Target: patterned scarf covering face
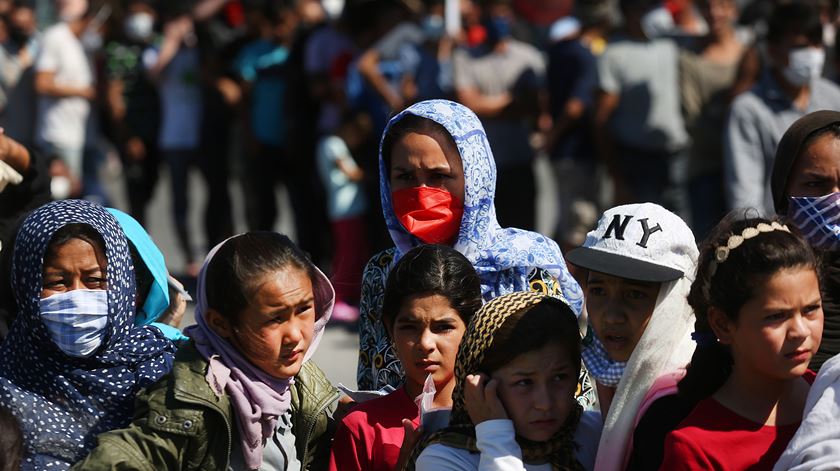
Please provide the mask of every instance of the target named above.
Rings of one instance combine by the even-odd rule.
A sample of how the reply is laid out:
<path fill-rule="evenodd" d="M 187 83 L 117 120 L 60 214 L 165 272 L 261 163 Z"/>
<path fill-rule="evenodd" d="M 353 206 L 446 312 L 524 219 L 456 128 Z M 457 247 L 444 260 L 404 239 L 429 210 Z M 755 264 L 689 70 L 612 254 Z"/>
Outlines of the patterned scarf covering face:
<path fill-rule="evenodd" d="M 217 334 L 207 323 L 206 314 L 208 308 L 206 292 L 206 273 L 212 258 L 229 238 L 212 249 L 207 256 L 199 275 L 195 314 L 196 324 L 184 331 L 194 342 L 199 352 L 209 363 L 206 380 L 217 395 L 227 394 L 230 398 L 236 418 L 241 450 L 247 469 L 259 469 L 263 461 L 264 442 L 275 433 L 278 419 L 291 408 L 291 393 L 289 389 L 294 382 L 294 378 L 274 378 L 252 364 L 229 342 Z M 317 349 L 332 312 L 335 300 L 335 293 L 328 279 L 318 268 L 313 266 L 314 275 L 312 283 L 317 318 L 315 322 L 312 340 L 304 356 L 303 362 L 308 361 Z"/>
<path fill-rule="evenodd" d="M 484 305 L 472 318 L 458 351 L 455 367 L 456 386 L 453 392 L 453 406 L 449 427 L 430 436 L 414 452 L 415 460 L 423 448 L 435 443 L 479 453 L 476 443 L 475 427 L 466 410 L 464 392 L 467 375 L 476 373 L 483 362 L 487 351 L 492 346 L 495 334 L 509 317 L 525 309 L 529 309 L 542 302 L 564 302 L 551 297 L 531 292 L 518 292 L 496 298 Z M 533 442 L 517 435 L 516 440 L 522 450 L 523 462 L 531 464 L 551 463 L 553 470 L 584 470 L 575 458 L 576 446 L 574 442 L 574 435 L 582 414 L 582 406 L 569 396 L 569 401 L 574 402 L 574 407 L 561 429 L 547 442 Z"/>
<path fill-rule="evenodd" d="M 97 434 L 128 425 L 134 411 L 134 398 L 139 389 L 151 385 L 171 369 L 175 348 L 158 330 L 150 327 L 134 327 L 135 280 L 126 238 L 115 219 L 102 207 L 86 201 L 68 200 L 50 203 L 37 209 L 27 217 L 17 236 L 11 278 L 20 312 L 0 350 L 0 405 L 10 409 L 22 425 L 26 451 L 22 469 L 65 469 L 85 456 L 94 447 Z M 53 342 L 40 318 L 39 305 L 45 252 L 54 234 L 61 228 L 72 223 L 88 224 L 102 236 L 105 244 L 108 316 L 107 333 L 98 351 L 88 358 L 73 358 L 63 353 Z"/>
<path fill-rule="evenodd" d="M 530 271 L 536 267 L 544 268 L 559 281 L 563 295 L 576 314 L 580 315 L 583 304 L 582 290 L 569 272 L 559 248 L 554 241 L 540 234 L 513 228 L 502 228 L 497 221 L 494 203 L 496 183 L 496 165 L 485 131 L 477 116 L 463 105 L 448 100 L 430 100 L 415 104 L 392 118 L 383 134 L 383 140 L 390 127 L 407 115 L 414 115 L 429 119 L 443 126 L 453 138 L 461 157 L 465 176 L 464 210 L 457 239 L 453 247 L 468 258 L 481 278 L 483 298 L 487 299 L 505 294 L 529 289 L 527 279 Z M 394 264 L 405 252 L 423 243 L 404 228 L 394 213 L 389 180 L 390 173 L 385 164 L 380 143 L 380 193 L 384 217 L 391 237 L 397 248 Z"/>

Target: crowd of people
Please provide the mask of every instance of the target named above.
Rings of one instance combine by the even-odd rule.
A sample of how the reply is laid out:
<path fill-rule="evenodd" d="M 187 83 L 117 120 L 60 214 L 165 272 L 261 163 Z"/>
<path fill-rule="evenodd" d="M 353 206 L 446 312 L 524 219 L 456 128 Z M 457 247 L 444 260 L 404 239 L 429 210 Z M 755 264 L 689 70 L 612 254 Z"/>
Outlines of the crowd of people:
<path fill-rule="evenodd" d="M 840 89 L 833 54 L 839 6 L 821 1 L 651 0 L 348 1 L 341 9 L 326 1 L 213 0 L 97 2 L 60 0 L 53 4 L 58 21 L 39 32 L 33 4 L 0 0 L 0 379 L 0 470 L 78 469 L 387 470 L 828 470 L 840 467 L 840 301 Z M 359 327 L 358 391 L 337 388 L 311 359 L 331 320 Z M 171 179 L 172 218 L 187 276 L 196 275 L 195 300 L 170 273 L 166 257 L 147 230 L 149 203 L 162 168 Z M 557 182 L 558 225 L 553 234 L 536 233 L 534 158 L 549 156 Z M 199 250 L 189 220 L 188 174 L 195 167 L 207 181 L 206 250 Z M 109 158 L 120 161 L 129 208 L 114 209 L 105 179 Z M 294 218 L 294 238 L 275 232 L 278 184 L 285 185 Z M 242 183 L 248 232 L 235 235 L 229 182 Z M 189 301 L 194 303 L 195 324 L 180 326 Z"/>

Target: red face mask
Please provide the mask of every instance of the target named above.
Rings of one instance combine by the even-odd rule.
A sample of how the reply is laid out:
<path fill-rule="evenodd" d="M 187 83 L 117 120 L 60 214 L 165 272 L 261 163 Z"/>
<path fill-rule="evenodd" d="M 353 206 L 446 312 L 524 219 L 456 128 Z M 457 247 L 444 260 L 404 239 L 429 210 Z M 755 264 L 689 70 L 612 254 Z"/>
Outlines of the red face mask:
<path fill-rule="evenodd" d="M 451 245 L 457 237 L 463 212 L 463 204 L 446 190 L 427 187 L 413 187 L 392 192 L 392 199 L 394 212 L 401 223 L 409 232 L 425 243 Z"/>

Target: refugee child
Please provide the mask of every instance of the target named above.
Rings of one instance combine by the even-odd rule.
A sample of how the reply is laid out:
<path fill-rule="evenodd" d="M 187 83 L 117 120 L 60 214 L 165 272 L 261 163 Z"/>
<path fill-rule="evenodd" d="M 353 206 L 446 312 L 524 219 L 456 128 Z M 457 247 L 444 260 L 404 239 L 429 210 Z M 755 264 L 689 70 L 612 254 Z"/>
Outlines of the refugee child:
<path fill-rule="evenodd" d="M 369 254 L 369 250 L 365 217 L 368 207 L 362 182 L 365 174 L 353 158 L 353 153 L 358 152 L 371 134 L 372 124 L 368 115 L 362 112 L 355 112 L 344 117 L 336 133 L 322 138 L 319 142 L 316 155 L 319 174 L 327 194 L 327 202 L 334 246 L 334 266 L 331 280 L 336 291 L 336 304 L 333 315 L 333 320 L 351 322 L 357 320 L 359 315 L 358 307 L 362 273 Z"/>
<path fill-rule="evenodd" d="M 597 228 L 588 234 L 583 246 L 568 252 L 567 260 L 589 271 L 585 291 L 589 327 L 582 343 L 582 359 L 596 383 L 601 412 L 605 419 L 595 468 L 601 470 L 622 470 L 629 458 L 634 427 L 644 398 L 659 377 L 686 365 L 695 349 L 690 336 L 694 321 L 693 313 L 686 300 L 694 275 L 698 251 L 691 231 L 681 218 L 652 202 L 620 206 L 607 210 L 599 220 Z"/>
<path fill-rule="evenodd" d="M 590 411 L 584 412 L 575 395 L 580 364 L 580 337 L 575 314 L 565 301 L 531 292 L 519 292 L 492 299 L 473 316 L 458 353 L 453 406 L 449 426 L 428 439 L 416 462 L 418 471 L 463 470 L 513 470 L 592 469 L 601 427 L 600 414 Z"/>
<path fill-rule="evenodd" d="M 697 403 L 691 413 L 666 437 L 664 458 L 661 469 L 673 470 L 704 469 L 739 470 L 771 470 L 799 426 L 808 393 L 815 374 L 807 367 L 820 345 L 823 323 L 817 259 L 806 241 L 778 222 L 760 218 L 742 219 L 727 218 L 718 225 L 703 245 L 697 276 L 688 299 L 697 316 L 695 337 L 699 343 L 685 377 L 679 384 L 679 394 Z"/>
<path fill-rule="evenodd" d="M 452 404 L 452 391 L 455 386 L 454 367 L 459 344 L 472 315 L 482 304 L 480 281 L 469 260 L 453 248 L 439 245 L 421 245 L 407 252 L 390 273 L 386 286 L 383 303 L 383 320 L 405 372 L 405 384 L 386 396 L 363 403 L 343 419 L 336 432 L 330 462 L 330 470 L 387 471 L 395 470 L 402 447 L 406 457 L 411 448 L 402 446 L 409 420 L 412 432 L 420 423 L 420 414 L 414 399 L 422 393 L 427 376 L 432 375 L 436 391 L 433 408 L 449 408 Z"/>

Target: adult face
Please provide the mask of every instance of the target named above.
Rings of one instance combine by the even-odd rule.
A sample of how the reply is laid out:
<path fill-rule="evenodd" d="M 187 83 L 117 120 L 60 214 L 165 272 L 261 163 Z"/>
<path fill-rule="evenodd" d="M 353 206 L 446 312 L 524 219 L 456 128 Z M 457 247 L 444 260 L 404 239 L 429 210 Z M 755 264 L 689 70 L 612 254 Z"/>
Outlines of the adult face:
<path fill-rule="evenodd" d="M 236 324 L 232 323 L 213 309 L 208 310 L 211 327 L 222 337 L 227 339 L 246 359 L 266 373 L 276 378 L 291 378 L 298 374 L 314 336 L 314 325 L 316 318 L 316 308 L 311 279 L 304 270 L 291 266 L 266 274 L 256 281 L 254 293 L 245 309 L 235 314 Z"/>
<path fill-rule="evenodd" d="M 390 330 L 397 356 L 402 364 L 413 393 L 419 394 L 428 375 L 431 374 L 437 390 L 440 391 L 448 386 L 454 387 L 454 369 L 458 348 L 467 327 L 456 310 L 452 308 L 448 299 L 440 295 L 420 295 L 412 296 L 406 299 L 394 319 Z"/>
<path fill-rule="evenodd" d="M 629 360 L 637 344 L 644 332 L 654 310 L 660 287 L 660 283 L 631 280 L 597 272 L 590 272 L 586 288 L 586 304 L 589 317 L 589 322 L 611 359 L 615 361 L 625 362 Z"/>
<path fill-rule="evenodd" d="M 577 386 L 577 376 L 572 362 L 565 353 L 566 349 L 558 342 L 551 342 L 538 349 L 518 355 L 511 361 L 491 374 L 492 378 L 498 381 L 497 393 L 509 417 L 513 422 L 517 434 L 532 441 L 546 441 L 558 432 L 566 420 L 574 404 L 574 396 Z"/>
<path fill-rule="evenodd" d="M 791 197 L 817 197 L 840 191 L 840 139 L 829 132 L 812 141 L 800 154 L 792 166 L 786 189 L 786 194 Z"/>
<path fill-rule="evenodd" d="M 741 307 L 737 321 L 731 321 L 722 313 L 712 310 L 710 322 L 720 342 L 731 346 L 736 367 L 742 370 L 740 374 L 749 372 L 776 379 L 786 380 L 802 376 L 807 370 L 810 360 L 819 348 L 823 327 L 823 313 L 817 275 L 812 268 L 794 268 L 780 271 L 768 278 L 764 284 L 756 289 L 754 296 Z"/>
<path fill-rule="evenodd" d="M 43 268 L 41 298 L 46 298 L 53 295 L 80 289 L 103 290 L 107 288 L 106 268 L 107 264 L 105 255 L 100 248 L 83 239 L 74 238 L 56 246 L 52 246 L 48 249 Z"/>
<path fill-rule="evenodd" d="M 447 191 L 460 202 L 464 203 L 465 185 L 464 171 L 461 158 L 456 146 L 451 140 L 437 132 L 431 132 L 419 131 L 406 134 L 395 142 L 391 150 L 391 157 L 390 184 L 392 193 L 406 188 L 421 187 L 428 187 L 442 189 Z"/>
<path fill-rule="evenodd" d="M 772 60 L 772 64 L 779 70 L 783 69 L 789 65 L 790 53 L 800 49 L 807 48 L 822 49 L 822 42 L 812 43 L 805 34 L 788 34 L 781 37 L 778 42 L 768 44 L 767 50 Z"/>

